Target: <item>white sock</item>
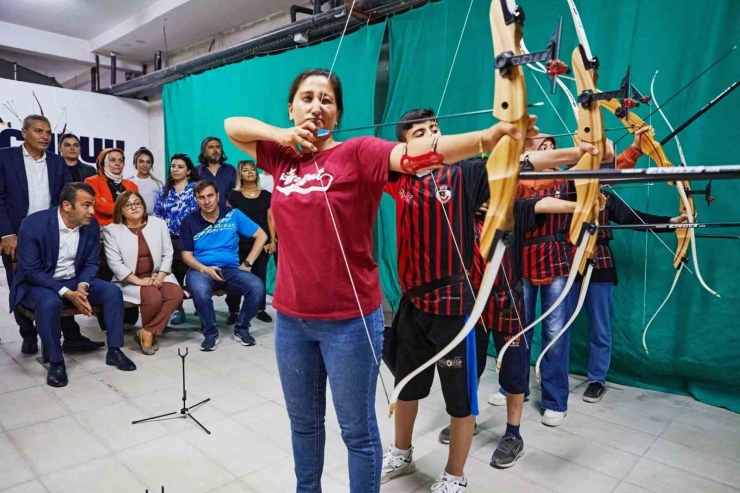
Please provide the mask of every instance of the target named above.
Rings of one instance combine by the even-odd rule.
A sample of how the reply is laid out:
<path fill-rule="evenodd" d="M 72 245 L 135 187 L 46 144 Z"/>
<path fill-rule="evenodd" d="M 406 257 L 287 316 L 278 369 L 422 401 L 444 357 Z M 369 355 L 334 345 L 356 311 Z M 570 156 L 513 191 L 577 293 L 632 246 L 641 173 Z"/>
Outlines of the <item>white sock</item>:
<path fill-rule="evenodd" d="M 463 484 L 466 482 L 464 476 L 455 476 L 450 474 L 445 471 L 443 473 L 443 477 L 448 480 L 457 482 Z"/>
<path fill-rule="evenodd" d="M 392 455 L 397 456 L 402 456 L 407 458 L 410 456 L 411 452 L 413 449 L 413 447 L 407 450 L 403 450 L 395 447 L 396 446 L 391 445 L 390 448 Z"/>

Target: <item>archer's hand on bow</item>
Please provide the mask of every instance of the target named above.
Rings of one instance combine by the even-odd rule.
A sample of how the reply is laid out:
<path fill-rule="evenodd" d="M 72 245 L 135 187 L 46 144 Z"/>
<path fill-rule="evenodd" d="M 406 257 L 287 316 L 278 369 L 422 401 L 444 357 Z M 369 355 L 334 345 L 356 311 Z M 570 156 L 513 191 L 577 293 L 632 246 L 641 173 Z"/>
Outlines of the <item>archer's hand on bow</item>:
<path fill-rule="evenodd" d="M 681 214 L 681 215 L 671 218 L 670 221 L 671 224 L 684 224 L 689 222 L 689 216 L 686 214 Z"/>
<path fill-rule="evenodd" d="M 646 125 L 635 131 L 634 136 L 634 140 L 631 145 L 636 151 L 642 152 L 642 148 L 641 145 L 642 141 L 642 137 L 646 132 L 650 132 L 650 135 L 654 135 L 654 129 L 651 125 Z"/>

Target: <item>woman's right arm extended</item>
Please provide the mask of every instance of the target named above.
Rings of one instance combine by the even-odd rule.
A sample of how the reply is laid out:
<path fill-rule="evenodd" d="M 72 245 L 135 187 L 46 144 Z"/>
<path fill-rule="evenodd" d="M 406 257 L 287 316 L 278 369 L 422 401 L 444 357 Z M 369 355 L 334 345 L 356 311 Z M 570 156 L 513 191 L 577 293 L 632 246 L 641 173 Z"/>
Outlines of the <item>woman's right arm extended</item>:
<path fill-rule="evenodd" d="M 314 138 L 313 134 L 310 130 L 299 127 L 288 129 L 279 128 L 249 117 L 231 117 L 225 120 L 225 130 L 229 138 L 239 149 L 256 158 L 257 158 L 257 141 L 272 141 L 287 146 L 291 147 L 300 155 L 297 145 L 299 143 L 305 148 L 309 149 L 315 152 L 317 148 L 311 143 Z M 297 142 L 286 141 L 286 136 L 289 132 L 291 136 L 295 133 Z"/>

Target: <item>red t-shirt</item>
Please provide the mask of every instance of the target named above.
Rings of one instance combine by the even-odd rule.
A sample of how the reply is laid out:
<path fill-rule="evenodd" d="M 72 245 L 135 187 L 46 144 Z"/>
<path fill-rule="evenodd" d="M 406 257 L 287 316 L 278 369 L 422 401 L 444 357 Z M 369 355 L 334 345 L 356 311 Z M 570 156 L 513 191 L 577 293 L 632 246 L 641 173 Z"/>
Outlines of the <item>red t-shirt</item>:
<path fill-rule="evenodd" d="M 258 167 L 276 177 L 271 206 L 279 240 L 279 259 L 273 304 L 276 309 L 290 316 L 304 318 L 338 320 L 359 317 L 360 313 L 324 194 L 326 190 L 364 315 L 380 307 L 382 299 L 377 266 L 373 259 L 373 228 L 383 190 L 388 178 L 388 164 L 391 151 L 398 144 L 373 137 L 352 138 L 331 149 L 313 155 L 309 153 L 299 158 L 291 149 L 269 141 L 257 142 Z"/>

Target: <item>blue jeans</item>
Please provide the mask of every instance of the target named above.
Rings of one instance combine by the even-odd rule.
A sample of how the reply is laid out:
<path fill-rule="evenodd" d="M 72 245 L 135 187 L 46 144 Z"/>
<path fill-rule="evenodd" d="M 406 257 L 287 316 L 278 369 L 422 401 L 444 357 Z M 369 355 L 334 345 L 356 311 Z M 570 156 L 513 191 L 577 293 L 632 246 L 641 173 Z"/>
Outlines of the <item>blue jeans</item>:
<path fill-rule="evenodd" d="M 588 373 L 588 382 L 597 382 L 605 384 L 610 362 L 612 346 L 610 319 L 612 309 L 614 284 L 610 282 L 589 284 L 585 302 L 590 324 L 590 343 Z"/>
<path fill-rule="evenodd" d="M 279 373 L 291 425 L 293 451 L 298 493 L 320 493 L 324 458 L 325 435 L 326 388 L 327 376 L 331 386 L 333 401 L 344 442 L 349 454 L 350 493 L 379 493 L 382 464 L 382 447 L 375 411 L 375 398 L 379 367 L 373 356 L 362 317 L 346 320 L 313 320 L 299 319 L 277 312 L 275 342 Z M 381 358 L 383 330 L 382 312 L 380 308 L 365 316 L 376 357 Z"/>
<path fill-rule="evenodd" d="M 44 348 L 48 355 L 50 363 L 64 362 L 61 343 L 61 312 L 64 307 L 72 304 L 52 290 L 33 285 L 20 302 L 25 306 L 34 310 L 37 329 Z M 107 327 L 107 344 L 109 348 L 121 348 L 123 344 L 123 324 L 124 304 L 121 290 L 115 285 L 96 278 L 88 288 L 88 300 L 91 306 L 102 306 L 104 320 Z M 76 290 L 78 285 L 77 279 L 62 281 L 65 287 L 71 290 Z"/>
<path fill-rule="evenodd" d="M 264 283 L 255 275 L 237 268 L 222 268 L 221 273 L 224 281 L 217 281 L 212 279 L 207 275 L 191 269 L 186 274 L 186 285 L 190 293 L 199 316 L 204 336 L 214 335 L 218 333 L 218 329 L 212 297 L 214 290 L 224 290 L 229 294 L 243 296 L 244 300 L 235 325 L 235 329 L 249 329 L 251 319 L 256 315 L 265 291 Z"/>
<path fill-rule="evenodd" d="M 570 329 L 558 341 L 545 355 L 541 364 L 541 382 L 542 394 L 541 407 L 546 410 L 562 412 L 566 411 L 569 391 L 568 371 L 569 365 Z M 536 310 L 537 290 L 540 290 L 542 312 L 548 310 L 562 292 L 567 282 L 567 277 L 561 276 L 553 278 L 552 284 L 537 286 L 533 285 L 529 279 L 524 279 L 524 290 L 525 316 L 528 321 L 534 321 L 536 317 Z M 566 298 L 542 323 L 542 348 L 544 349 L 563 327 L 571 315 L 578 296 L 578 286 L 574 284 Z"/>

